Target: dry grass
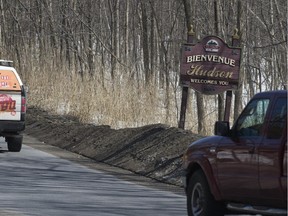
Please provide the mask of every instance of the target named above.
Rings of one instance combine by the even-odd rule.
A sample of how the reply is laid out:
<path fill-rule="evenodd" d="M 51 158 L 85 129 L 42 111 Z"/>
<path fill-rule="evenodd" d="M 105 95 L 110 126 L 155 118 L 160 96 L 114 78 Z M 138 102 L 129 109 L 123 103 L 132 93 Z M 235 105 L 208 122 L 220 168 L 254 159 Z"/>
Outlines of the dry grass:
<path fill-rule="evenodd" d="M 85 123 L 92 123 L 98 125 L 109 125 L 113 128 L 136 127 L 150 124 L 161 123 L 177 127 L 179 118 L 181 97 L 181 88 L 171 84 L 168 91 L 154 84 L 147 85 L 143 82 L 132 79 L 126 71 L 118 71 L 113 82 L 107 73 L 107 77 L 104 78 L 97 76 L 84 75 L 83 80 L 80 75 L 65 68 L 60 68 L 47 63 L 41 67 L 30 65 L 21 76 L 29 87 L 28 99 L 30 105 L 37 106 L 53 113 L 62 114 L 67 114 L 75 116 Z M 193 92 L 191 91 L 186 114 L 186 121 L 185 128 L 197 133 L 198 124 L 197 117 L 196 100 Z M 206 135 L 211 134 L 213 129 L 214 122 L 217 115 L 216 108 L 212 106 L 215 99 L 210 96 L 205 98 L 205 106 L 208 107 L 205 119 L 206 127 Z M 100 74 L 99 71 L 94 74 Z"/>
<path fill-rule="evenodd" d="M 114 83 L 106 81 L 104 84 L 95 77 L 87 75 L 82 78 L 77 74 L 57 70 L 41 69 L 41 71 L 31 71 L 31 75 L 27 81 L 29 88 L 29 104 L 36 106 L 55 112 L 63 114 L 68 114 L 76 116 L 83 122 L 88 122 L 98 124 L 105 124 L 110 125 L 115 128 L 128 127 L 133 127 L 155 123 L 163 123 L 175 126 L 177 123 L 177 114 L 172 111 L 173 115 L 167 119 L 162 109 L 164 102 L 158 89 L 152 85 L 147 86 L 141 83 L 137 84 L 137 82 L 127 78 L 115 79 Z"/>

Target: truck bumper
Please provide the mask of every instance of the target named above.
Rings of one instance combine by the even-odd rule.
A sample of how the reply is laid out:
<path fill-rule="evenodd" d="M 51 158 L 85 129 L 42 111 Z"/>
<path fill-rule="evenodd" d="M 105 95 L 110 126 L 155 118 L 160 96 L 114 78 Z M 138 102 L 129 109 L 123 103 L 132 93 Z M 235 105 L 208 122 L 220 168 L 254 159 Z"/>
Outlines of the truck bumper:
<path fill-rule="evenodd" d="M 3 135 L 7 133 L 15 133 L 23 131 L 25 128 L 25 122 L 23 121 L 0 121 L 0 134 Z"/>

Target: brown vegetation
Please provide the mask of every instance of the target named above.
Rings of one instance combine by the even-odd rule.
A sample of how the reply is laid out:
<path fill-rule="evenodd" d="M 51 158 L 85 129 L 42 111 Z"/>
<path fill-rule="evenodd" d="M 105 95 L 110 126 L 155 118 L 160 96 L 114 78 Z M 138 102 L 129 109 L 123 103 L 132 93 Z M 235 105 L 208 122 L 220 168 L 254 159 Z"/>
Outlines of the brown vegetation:
<path fill-rule="evenodd" d="M 94 122 L 98 124 L 108 124 L 115 128 L 140 126 L 155 123 L 161 123 L 176 126 L 179 119 L 179 111 L 181 92 L 178 83 L 180 45 L 186 41 L 187 23 L 194 24 L 197 40 L 207 35 L 217 34 L 229 44 L 235 27 L 239 27 L 243 50 L 241 85 L 238 92 L 235 92 L 235 117 L 239 112 L 239 108 L 256 92 L 273 89 L 286 88 L 287 74 L 287 21 L 286 17 L 287 1 L 267 0 L 248 1 L 232 0 L 198 1 L 194 0 L 140 1 L 129 0 L 125 1 L 115 0 L 102 1 L 98 0 L 33 0 L 29 1 L 13 0 L 0 0 L 0 49 L 1 57 L 13 60 L 24 81 L 29 87 L 29 104 L 59 113 L 76 115 L 84 122 Z M 204 134 L 211 134 L 213 122 L 224 113 L 221 110 L 224 98 L 223 94 L 203 97 L 191 90 L 185 128 Z"/>

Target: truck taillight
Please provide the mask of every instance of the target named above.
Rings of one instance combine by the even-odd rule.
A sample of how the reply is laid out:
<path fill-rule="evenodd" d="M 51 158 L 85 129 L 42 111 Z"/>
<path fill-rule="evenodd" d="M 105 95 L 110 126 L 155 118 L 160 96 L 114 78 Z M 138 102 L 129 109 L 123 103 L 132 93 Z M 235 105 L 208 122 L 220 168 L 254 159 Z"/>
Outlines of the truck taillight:
<path fill-rule="evenodd" d="M 24 113 L 26 112 L 26 98 L 24 97 L 22 97 L 21 102 L 21 112 Z"/>

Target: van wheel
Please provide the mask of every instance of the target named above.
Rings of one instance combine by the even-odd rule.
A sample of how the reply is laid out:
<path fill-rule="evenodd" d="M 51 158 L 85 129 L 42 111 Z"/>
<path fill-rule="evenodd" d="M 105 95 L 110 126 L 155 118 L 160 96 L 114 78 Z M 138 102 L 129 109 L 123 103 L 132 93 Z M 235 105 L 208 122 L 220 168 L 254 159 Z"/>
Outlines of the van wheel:
<path fill-rule="evenodd" d="M 12 137 L 7 137 L 6 139 L 7 143 L 8 151 L 13 152 L 20 152 L 22 147 L 22 144 L 23 136 L 10 136 Z"/>
<path fill-rule="evenodd" d="M 225 213 L 225 207 L 224 203 L 217 202 L 214 198 L 210 191 L 208 183 L 205 176 L 201 170 L 198 170 L 190 177 L 188 186 L 187 195 L 187 205 L 188 215 L 191 216 L 223 216 Z"/>

